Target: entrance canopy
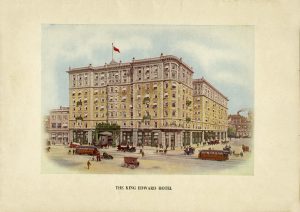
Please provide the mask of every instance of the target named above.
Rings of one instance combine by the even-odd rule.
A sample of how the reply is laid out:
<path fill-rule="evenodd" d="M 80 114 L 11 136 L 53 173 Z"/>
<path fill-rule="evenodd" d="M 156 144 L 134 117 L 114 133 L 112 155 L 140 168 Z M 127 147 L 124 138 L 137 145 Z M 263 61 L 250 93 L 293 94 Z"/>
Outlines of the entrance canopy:
<path fill-rule="evenodd" d="M 112 133 L 110 132 L 106 132 L 108 131 L 99 133 L 100 135 L 107 136 L 112 136 Z"/>

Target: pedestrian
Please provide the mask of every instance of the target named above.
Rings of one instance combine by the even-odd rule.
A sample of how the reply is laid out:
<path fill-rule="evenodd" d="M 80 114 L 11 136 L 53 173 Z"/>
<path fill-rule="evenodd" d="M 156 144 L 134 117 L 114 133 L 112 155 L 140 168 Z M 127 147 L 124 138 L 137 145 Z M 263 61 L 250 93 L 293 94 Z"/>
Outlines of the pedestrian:
<path fill-rule="evenodd" d="M 89 160 L 88 159 L 87 164 L 88 170 L 90 168 L 91 164 Z"/>
<path fill-rule="evenodd" d="M 72 150 L 74 156 L 75 153 L 75 149 Z"/>
<path fill-rule="evenodd" d="M 69 149 L 68 154 L 71 154 L 71 150 L 70 151 Z"/>
<path fill-rule="evenodd" d="M 142 153 L 142 157 L 144 157 L 144 151 L 142 151 L 141 155 Z"/>

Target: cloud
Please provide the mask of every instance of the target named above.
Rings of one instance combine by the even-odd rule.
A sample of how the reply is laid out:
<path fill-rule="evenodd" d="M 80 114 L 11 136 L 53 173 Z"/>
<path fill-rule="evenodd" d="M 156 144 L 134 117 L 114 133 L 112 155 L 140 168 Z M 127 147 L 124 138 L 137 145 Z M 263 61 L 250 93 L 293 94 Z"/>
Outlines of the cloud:
<path fill-rule="evenodd" d="M 132 56 L 138 59 L 157 56 L 162 52 L 168 54 L 174 54 L 179 57 L 183 57 L 184 61 L 188 64 L 192 66 L 195 72 L 194 77 L 201 75 L 208 79 L 211 83 L 224 92 L 230 99 L 234 100 L 237 92 L 245 94 L 235 102 L 231 101 L 232 106 L 239 105 L 239 101 L 245 102 L 245 99 L 249 97 L 248 93 L 252 92 L 253 84 L 254 58 L 253 29 L 246 27 L 228 27 L 216 26 L 212 27 L 198 26 L 175 27 L 171 26 L 152 26 L 118 25 L 45 25 L 42 30 L 43 36 L 42 48 L 43 52 L 43 92 L 52 108 L 55 103 L 59 106 L 67 97 L 60 93 L 63 86 L 67 94 L 68 88 L 66 81 L 67 74 L 64 75 L 69 66 L 74 67 L 86 66 L 91 63 L 96 66 L 101 65 L 111 60 L 111 42 L 120 49 L 121 53 L 115 53 L 114 57 L 117 62 L 120 58 L 123 62 L 131 60 Z"/>
<path fill-rule="evenodd" d="M 212 46 L 211 44 L 203 43 L 196 41 L 191 40 L 187 41 L 181 41 L 177 42 L 176 47 L 187 54 L 191 56 L 203 73 L 204 77 L 211 78 L 217 81 L 221 81 L 225 83 L 239 85 L 237 86 L 246 87 L 251 85 L 245 81 L 245 78 L 250 79 L 252 74 L 253 74 L 249 67 L 249 61 L 245 57 L 244 53 L 240 52 L 239 48 L 235 49 L 232 45 L 231 48 L 220 46 Z"/>

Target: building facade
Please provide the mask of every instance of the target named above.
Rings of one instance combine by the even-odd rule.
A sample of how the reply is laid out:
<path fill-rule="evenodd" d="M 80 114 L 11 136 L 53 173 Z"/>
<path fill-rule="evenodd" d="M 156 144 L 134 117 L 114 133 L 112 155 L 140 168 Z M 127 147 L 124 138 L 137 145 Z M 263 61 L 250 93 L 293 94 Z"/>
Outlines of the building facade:
<path fill-rule="evenodd" d="M 67 144 L 69 141 L 69 107 L 64 107 L 60 106 L 60 108 L 51 110 L 49 115 L 48 117 L 46 130 L 48 134 L 48 140 L 49 140 L 51 144 Z"/>
<path fill-rule="evenodd" d="M 223 140 L 227 138 L 227 134 L 228 122 L 227 117 L 228 105 L 227 107 L 228 98 L 226 97 L 206 80 L 202 77 L 201 79 L 197 79 L 193 80 L 193 90 L 194 106 L 193 110 L 194 114 L 194 128 L 198 130 L 200 129 L 200 132 L 197 137 L 201 134 L 202 140 L 207 140 L 208 137 L 213 137 L 218 139 Z"/>
<path fill-rule="evenodd" d="M 253 114 L 250 110 L 248 113 L 248 117 L 240 115 L 240 110 L 237 114 L 229 115 L 228 117 L 228 121 L 229 127 L 233 128 L 235 132 L 235 137 L 252 137 L 252 132 L 253 118 Z"/>
<path fill-rule="evenodd" d="M 224 123 L 220 124 L 220 128 L 212 128 L 214 122 L 204 123 L 202 118 L 200 126 L 195 122 L 194 109 L 195 94 L 193 86 L 196 85 L 193 79 L 193 70 L 179 58 L 171 55 L 163 56 L 162 53 L 160 57 L 137 60 L 133 58 L 131 62 L 124 63 L 112 61 L 111 63 L 103 66 L 94 67 L 90 64 L 88 67 L 76 68 L 69 68 L 68 72 L 69 76 L 69 97 L 70 108 L 69 117 L 70 139 L 82 143 L 93 143 L 96 139 L 93 132 L 97 123 L 105 122 L 118 124 L 121 128 L 121 133 L 119 141 L 122 144 L 161 146 L 175 147 L 203 141 L 202 135 L 198 134 L 205 130 L 211 130 L 225 133 L 227 129 L 227 115 Z M 227 114 L 227 102 L 222 108 L 224 113 Z M 204 99 L 206 95 L 200 95 L 200 98 Z"/>

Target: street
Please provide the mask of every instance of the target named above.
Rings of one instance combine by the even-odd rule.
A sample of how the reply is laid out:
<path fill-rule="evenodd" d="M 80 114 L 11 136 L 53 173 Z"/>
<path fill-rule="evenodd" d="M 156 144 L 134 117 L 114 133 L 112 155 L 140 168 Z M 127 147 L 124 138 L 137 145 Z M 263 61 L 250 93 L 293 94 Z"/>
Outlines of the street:
<path fill-rule="evenodd" d="M 71 149 L 61 145 L 51 146 L 50 152 L 44 151 L 42 171 L 45 173 L 83 173 L 106 174 L 155 174 L 206 175 L 212 174 L 215 175 L 219 174 L 232 175 L 253 175 L 253 164 L 252 143 L 250 139 L 236 139 L 229 142 L 232 148 L 237 153 L 242 152 L 241 145 L 245 145 L 250 146 L 250 152 L 244 152 L 243 157 L 239 155 L 230 155 L 229 160 L 223 161 L 218 161 L 202 160 L 197 158 L 199 150 L 211 148 L 215 150 L 222 150 L 225 145 L 223 144 L 200 146 L 201 147 L 194 146 L 196 149 L 194 155 L 184 155 L 183 149 L 177 148 L 166 153 L 156 153 L 156 147 L 144 147 L 145 156 L 143 158 L 140 152 L 140 148 L 137 146 L 137 151 L 133 153 L 116 151 L 118 148 L 100 149 L 101 156 L 105 152 L 106 152 L 115 158 L 111 160 L 102 159 L 101 161 L 92 160 L 92 156 L 86 155 L 74 155 L 67 152 Z M 134 169 L 126 168 L 121 166 L 124 162 L 124 156 L 128 156 L 137 157 L 140 163 L 139 167 Z M 87 169 L 87 161 L 90 160 L 91 164 L 90 169 Z"/>

